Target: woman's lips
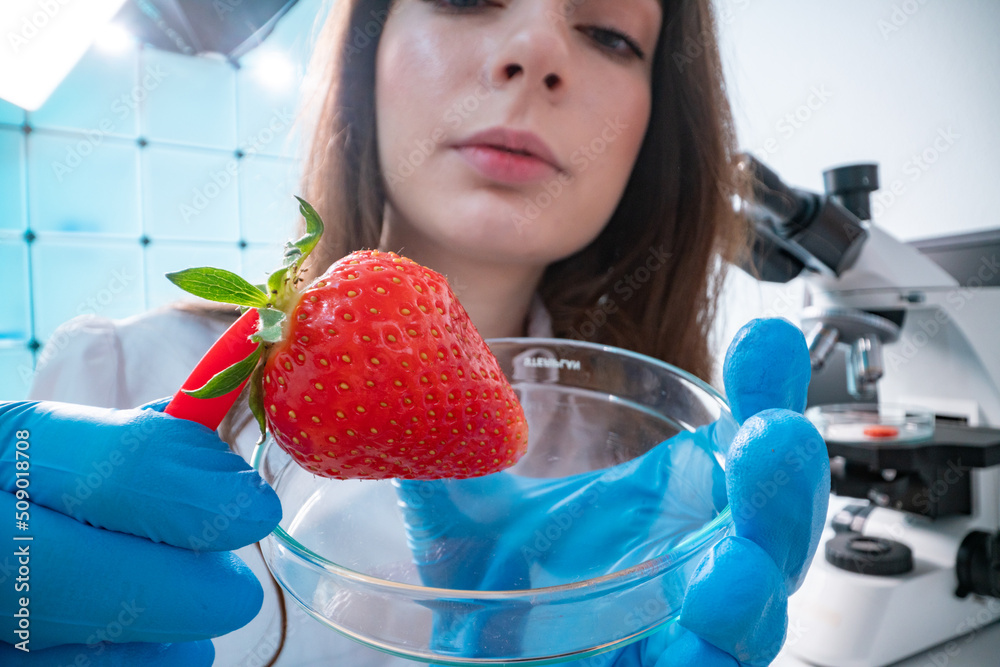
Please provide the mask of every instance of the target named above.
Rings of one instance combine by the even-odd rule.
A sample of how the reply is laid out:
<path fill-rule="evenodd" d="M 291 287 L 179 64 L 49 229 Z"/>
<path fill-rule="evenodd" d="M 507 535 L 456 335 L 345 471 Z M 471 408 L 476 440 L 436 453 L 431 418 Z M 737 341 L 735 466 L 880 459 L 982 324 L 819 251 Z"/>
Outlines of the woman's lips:
<path fill-rule="evenodd" d="M 483 176 L 489 179 L 510 184 L 523 184 L 536 182 L 551 178 L 557 174 L 558 170 L 547 162 L 531 155 L 516 153 L 486 145 L 466 145 L 455 148 L 462 157 Z"/>

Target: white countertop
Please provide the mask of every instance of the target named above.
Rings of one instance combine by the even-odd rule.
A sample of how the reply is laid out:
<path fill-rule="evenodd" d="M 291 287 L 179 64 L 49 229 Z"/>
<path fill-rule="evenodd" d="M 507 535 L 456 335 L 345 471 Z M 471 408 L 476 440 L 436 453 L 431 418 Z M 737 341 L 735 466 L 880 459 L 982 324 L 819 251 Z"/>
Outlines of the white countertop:
<path fill-rule="evenodd" d="M 977 632 L 958 638 L 917 655 L 892 664 L 891 667 L 993 667 L 1000 666 L 1000 623 L 995 623 Z M 794 618 L 790 618 L 788 636 L 785 647 L 773 663 L 771 667 L 813 667 L 811 663 L 804 662 L 791 654 L 795 643 L 803 637 L 801 627 L 797 626 Z M 824 665 L 821 667 L 841 667 L 837 665 Z"/>

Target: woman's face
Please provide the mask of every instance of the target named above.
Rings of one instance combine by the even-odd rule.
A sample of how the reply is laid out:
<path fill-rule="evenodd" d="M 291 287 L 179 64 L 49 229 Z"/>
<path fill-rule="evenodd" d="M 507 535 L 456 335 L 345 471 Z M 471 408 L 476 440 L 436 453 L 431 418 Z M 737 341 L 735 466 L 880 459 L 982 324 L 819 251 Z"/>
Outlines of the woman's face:
<path fill-rule="evenodd" d="M 597 236 L 615 210 L 634 165 L 649 121 L 651 65 L 662 18 L 659 0 L 396 0 L 392 5 L 378 48 L 376 68 L 377 137 L 380 163 L 389 198 L 384 239 L 393 250 L 445 248 L 471 259 L 541 266 L 567 256 L 586 246 Z M 503 143 L 503 134 L 477 139 L 473 135 L 499 128 L 533 133 L 551 152 L 545 161 L 536 156 L 543 148 L 528 148 L 536 157 L 519 156 L 488 146 Z"/>

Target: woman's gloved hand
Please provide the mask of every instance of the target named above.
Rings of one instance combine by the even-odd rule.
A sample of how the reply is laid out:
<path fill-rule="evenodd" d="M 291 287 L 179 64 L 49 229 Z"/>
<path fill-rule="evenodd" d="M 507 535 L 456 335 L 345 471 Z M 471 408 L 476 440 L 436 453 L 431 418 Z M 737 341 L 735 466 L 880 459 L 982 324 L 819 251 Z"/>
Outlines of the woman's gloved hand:
<path fill-rule="evenodd" d="M 0 402 L 0 538 L 5 542 L 0 560 L 0 663 L 6 665 L 143 665 L 192 667 L 211 664 L 215 654 L 209 639 L 248 624 L 261 608 L 264 591 L 250 570 L 231 550 L 260 540 L 279 523 L 281 512 L 278 498 L 257 473 L 210 430 L 201 425 L 162 414 L 169 398 L 135 410 L 112 410 L 49 402 Z"/>
<path fill-rule="evenodd" d="M 681 434 L 639 458 L 605 471 L 559 481 L 533 480 L 505 473 L 455 482 L 397 482 L 411 548 L 425 584 L 480 590 L 511 590 L 550 584 L 537 578 L 566 567 L 583 576 L 594 576 L 633 565 L 654 554 L 644 553 L 643 536 L 656 521 L 658 534 L 674 534 L 678 540 L 697 528 L 730 501 L 736 534 L 725 537 L 700 563 L 686 589 L 678 624 L 625 648 L 581 661 L 581 667 L 648 667 L 770 664 L 783 642 L 787 623 L 787 596 L 799 587 L 817 546 L 825 518 L 830 486 L 827 449 L 816 429 L 803 417 L 811 368 L 803 335 L 788 322 L 773 319 L 752 321 L 737 334 L 727 354 L 724 379 L 732 412 L 740 427 L 728 452 L 725 478 L 712 466 L 704 441 L 716 436 L 714 425 L 692 434 Z M 493 628 L 494 614 L 486 612 L 459 619 L 440 613 L 435 622 L 436 649 L 447 651 L 476 651 L 488 637 L 521 638 L 526 628 Z M 570 516 L 573 503 L 586 508 L 586 521 L 560 523 L 560 517 Z M 559 545 L 538 543 L 555 526 Z M 700 474 L 713 478 L 691 486 L 681 479 Z M 685 475 L 670 475 L 677 468 Z"/>
<path fill-rule="evenodd" d="M 725 539 L 703 560 L 688 587 L 678 625 L 687 630 L 679 640 L 661 649 L 655 645 L 664 641 L 654 636 L 648 643 L 659 659 L 650 665 L 767 665 L 774 659 L 784 641 L 787 624 L 787 597 L 799 588 L 818 545 L 826 515 L 830 486 L 829 460 L 824 441 L 814 427 L 800 415 L 805 408 L 811 368 L 802 332 L 783 320 L 755 320 L 742 328 L 729 348 L 724 369 L 724 380 L 733 415 L 741 425 L 727 457 L 727 490 L 737 534 Z"/>

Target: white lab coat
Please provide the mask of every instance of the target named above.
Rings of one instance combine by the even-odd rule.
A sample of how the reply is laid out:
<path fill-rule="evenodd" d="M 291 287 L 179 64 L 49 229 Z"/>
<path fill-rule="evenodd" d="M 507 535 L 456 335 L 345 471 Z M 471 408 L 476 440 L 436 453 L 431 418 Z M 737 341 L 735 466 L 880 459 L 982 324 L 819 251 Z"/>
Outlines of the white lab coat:
<path fill-rule="evenodd" d="M 29 398 L 36 400 L 50 400 L 113 408 L 130 408 L 174 394 L 201 357 L 226 328 L 226 324 L 206 317 L 168 307 L 119 321 L 90 315 L 75 318 L 58 328 L 41 352 Z M 311 667 L 323 665 L 341 665 L 352 667 L 402 667 L 416 664 L 373 650 L 347 639 L 305 614 L 287 594 L 288 632 L 278 667 Z M 216 667 L 256 667 L 266 664 L 276 649 L 280 630 L 277 594 L 266 566 L 255 547 L 251 546 L 236 551 L 262 582 L 265 595 L 262 610 L 248 626 L 215 640 Z M 540 300 L 536 298 L 531 311 L 528 334 L 537 337 L 551 337 L 551 320 Z M 254 423 L 237 437 L 238 451 L 249 461 L 256 438 Z"/>

